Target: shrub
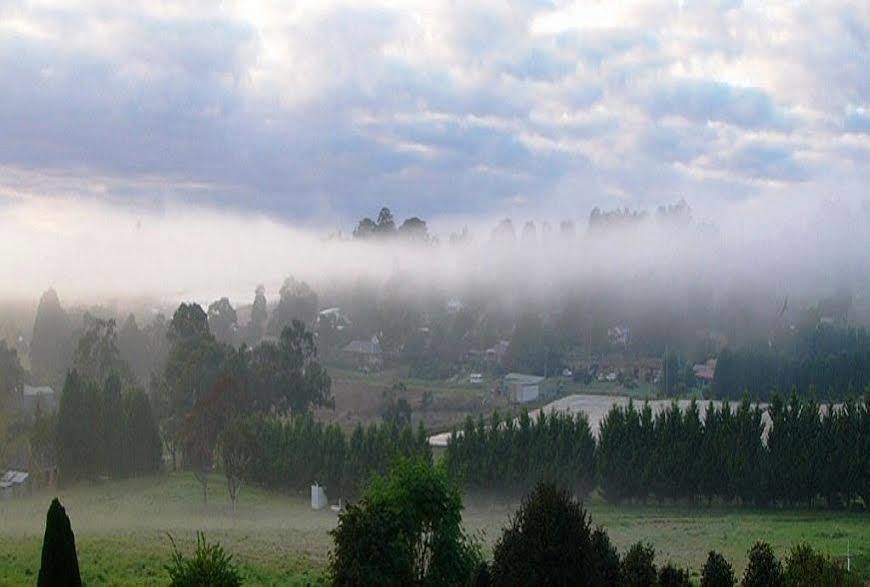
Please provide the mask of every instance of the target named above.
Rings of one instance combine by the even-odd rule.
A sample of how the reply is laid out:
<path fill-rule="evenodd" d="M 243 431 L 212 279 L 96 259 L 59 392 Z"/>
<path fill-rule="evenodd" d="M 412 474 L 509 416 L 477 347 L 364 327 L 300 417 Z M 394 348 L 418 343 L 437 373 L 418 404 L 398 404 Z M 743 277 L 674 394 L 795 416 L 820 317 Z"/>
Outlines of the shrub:
<path fill-rule="evenodd" d="M 463 585 L 474 579 L 482 558 L 477 545 L 466 536 L 461 526 L 461 498 L 457 487 L 449 481 L 445 472 L 423 459 L 400 459 L 387 476 L 374 478 L 358 504 L 351 505 L 340 514 L 338 527 L 332 531 L 334 549 L 330 554 L 330 569 L 334 585 Z"/>
<path fill-rule="evenodd" d="M 711 550 L 702 570 L 701 581 L 701 587 L 733 587 L 735 579 L 732 567 L 728 562 L 721 554 Z"/>
<path fill-rule="evenodd" d="M 688 569 L 681 569 L 677 567 L 669 561 L 667 564 L 660 568 L 658 575 L 658 587 L 691 587 L 690 575 Z"/>
<path fill-rule="evenodd" d="M 171 535 L 169 536 L 173 551 L 171 564 L 165 568 L 170 575 L 170 587 L 200 587 L 204 586 L 217 587 L 236 587 L 242 584 L 241 576 L 236 565 L 232 560 L 232 556 L 227 554 L 219 543 L 208 544 L 203 533 L 198 531 L 196 548 L 193 558 L 189 559 L 182 555 Z"/>
<path fill-rule="evenodd" d="M 539 483 L 523 500 L 522 504 L 501 536 L 494 549 L 492 570 L 493 583 L 497 585 L 567 585 L 579 583 L 599 584 L 595 572 L 590 525 L 586 512 L 580 503 L 571 497 L 567 491 L 547 483 Z"/>
<path fill-rule="evenodd" d="M 654 564 L 655 552 L 651 544 L 644 545 L 640 541 L 631 546 L 624 556 L 620 568 L 621 584 L 625 587 L 648 587 L 655 584 L 657 579 L 656 569 Z"/>
<path fill-rule="evenodd" d="M 792 548 L 786 560 L 784 575 L 784 584 L 789 587 L 843 587 L 862 584 L 858 578 L 847 573 L 847 571 L 824 555 L 816 552 L 808 544 L 799 544 Z"/>
<path fill-rule="evenodd" d="M 747 566 L 741 583 L 742 587 L 782 587 L 784 582 L 782 565 L 775 555 L 770 545 L 759 541 L 754 544 L 749 551 Z"/>
<path fill-rule="evenodd" d="M 38 587 L 56 586 L 60 585 L 74 587 L 81 585 L 74 535 L 71 526 L 69 518 L 56 497 L 52 502 L 47 513 L 46 525 L 41 558 L 41 565 L 38 577 Z"/>

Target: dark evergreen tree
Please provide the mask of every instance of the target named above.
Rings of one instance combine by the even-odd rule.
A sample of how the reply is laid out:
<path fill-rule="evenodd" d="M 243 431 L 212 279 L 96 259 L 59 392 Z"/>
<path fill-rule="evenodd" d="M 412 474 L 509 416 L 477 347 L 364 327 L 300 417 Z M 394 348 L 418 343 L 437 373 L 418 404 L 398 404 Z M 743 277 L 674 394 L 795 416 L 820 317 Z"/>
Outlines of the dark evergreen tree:
<path fill-rule="evenodd" d="M 621 584 L 625 587 L 649 587 L 655 585 L 657 580 L 657 572 L 654 562 L 655 556 L 655 552 L 652 546 L 648 544 L 647 545 L 637 542 L 630 547 L 623 557 L 620 569 Z"/>
<path fill-rule="evenodd" d="M 125 475 L 129 470 L 128 448 L 126 431 L 128 427 L 128 423 L 125 414 L 121 390 L 121 379 L 114 373 L 107 378 L 103 387 L 102 398 L 103 444 L 105 457 L 105 469 L 110 477 L 119 478 Z"/>
<path fill-rule="evenodd" d="M 550 484 L 538 484 L 524 499 L 520 508 L 513 517 L 494 548 L 492 567 L 492 578 L 495 585 L 553 585 L 600 584 L 592 548 L 590 523 L 586 512 L 579 502 L 571 498 L 568 492 Z"/>
<path fill-rule="evenodd" d="M 703 567 L 700 581 L 701 587 L 733 587 L 735 580 L 733 570 L 730 564 L 721 554 L 711 550 Z"/>
<path fill-rule="evenodd" d="M 98 391 L 92 383 L 83 381 L 74 369 L 68 373 L 62 393 L 58 412 L 56 441 L 59 473 L 61 481 L 65 483 L 76 479 L 93 478 L 104 469 L 104 443 L 102 409 Z"/>
<path fill-rule="evenodd" d="M 46 517 L 46 525 L 42 549 L 41 562 L 37 585 L 41 587 L 78 587 L 82 584 L 80 576 L 74 536 L 69 519 L 64 508 L 56 497 L 51 504 Z"/>
<path fill-rule="evenodd" d="M 776 557 L 770 545 L 764 542 L 757 542 L 749 549 L 747 566 L 741 583 L 741 587 L 782 587 L 784 583 L 783 571 L 781 563 Z"/>
<path fill-rule="evenodd" d="M 126 396 L 126 408 L 124 418 L 126 424 L 124 438 L 124 444 L 127 448 L 127 467 L 129 472 L 136 475 L 142 475 L 153 474 L 160 469 L 162 461 L 162 444 L 157 423 L 147 396 L 141 389 L 134 389 Z"/>
<path fill-rule="evenodd" d="M 669 562 L 659 569 L 657 587 L 691 587 L 690 575 L 688 569 L 682 569 Z"/>

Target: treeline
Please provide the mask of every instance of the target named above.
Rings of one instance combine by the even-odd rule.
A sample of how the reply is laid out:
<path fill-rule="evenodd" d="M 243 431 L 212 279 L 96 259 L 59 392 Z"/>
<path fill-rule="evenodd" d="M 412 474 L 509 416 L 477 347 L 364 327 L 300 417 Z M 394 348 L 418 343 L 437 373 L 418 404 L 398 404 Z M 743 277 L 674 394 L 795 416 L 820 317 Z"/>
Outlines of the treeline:
<path fill-rule="evenodd" d="M 289 418 L 262 416 L 251 419 L 254 445 L 250 450 L 251 459 L 247 475 L 250 481 L 273 489 L 290 490 L 305 490 L 315 481 L 326 486 L 331 495 L 357 496 L 364 482 L 374 473 L 383 474 L 398 457 L 419 457 L 431 462 L 431 451 L 422 424 L 415 433 L 410 426 L 391 423 L 369 425 L 366 429 L 359 425 L 348 436 L 337 425 L 318 422 L 309 414 Z"/>
<path fill-rule="evenodd" d="M 751 406 L 746 397 L 734 412 L 727 401 L 718 408 L 709 403 L 702 420 L 695 401 L 684 411 L 674 404 L 654 416 L 648 404 L 638 411 L 631 402 L 627 407 L 614 406 L 602 422 L 599 437 L 597 460 L 602 491 L 608 500 L 714 500 L 763 506 L 772 504 L 813 505 L 823 502 L 830 508 L 841 507 L 861 498 L 866 506 L 870 503 L 870 399 L 862 402 L 846 401 L 840 406 L 827 405 L 823 410 L 814 400 L 804 400 L 793 394 L 788 402 L 776 395 L 768 409 L 770 422 L 764 443 L 765 426 L 762 408 Z"/>
<path fill-rule="evenodd" d="M 836 407 L 793 396 L 787 402 L 776 396 L 768 409 L 770 420 L 765 441 L 764 411 L 746 399 L 734 410 L 727 401 L 719 407 L 709 403 L 703 417 L 694 401 L 683 411 L 675 403 L 655 415 L 648 403 L 639 409 L 631 401 L 626 407 L 614 405 L 602 422 L 596 443 L 585 417 L 552 413 L 533 421 L 525 414 L 516 419 L 495 417 L 487 427 L 482 420 L 470 421 L 452 436 L 444 458 L 447 469 L 468 487 L 505 490 L 524 489 L 539 481 L 555 481 L 585 496 L 597 485 L 608 501 L 645 500 L 696 502 L 700 500 L 759 505 L 823 505 L 837 509 L 862 500 L 866 508 L 870 502 L 870 397 L 861 402 L 848 401 Z"/>
<path fill-rule="evenodd" d="M 534 421 L 525 411 L 517 419 L 511 416 L 501 417 L 497 411 L 488 423 L 481 417 L 476 420 L 468 417 L 461 431 L 452 436 L 445 452 L 445 466 L 453 478 L 462 480 L 467 487 L 522 493 L 528 490 L 536 481 L 543 480 L 571 488 L 580 495 L 588 494 L 595 485 L 595 441 L 585 415 L 581 414 L 576 416 L 562 412 L 541 413 Z"/>
<path fill-rule="evenodd" d="M 866 329 L 823 324 L 800 326 L 793 335 L 771 347 L 767 344 L 749 346 L 739 349 L 724 349 L 719 355 L 713 383 L 714 397 L 735 399 L 747 392 L 752 400 L 767 401 L 777 391 L 796 389 L 801 393 L 827 399 L 839 399 L 860 393 L 870 386 L 870 334 Z"/>
<path fill-rule="evenodd" d="M 162 446 L 158 429 L 148 398 L 141 389 L 133 389 L 123 392 L 120 378 L 113 374 L 108 377 L 101 388 L 94 381 L 82 377 L 75 369 L 67 374 L 61 397 L 55 430 L 57 462 L 60 478 L 64 483 L 80 479 L 91 479 L 103 474 L 115 478 L 152 473 L 160 469 L 162 458 Z"/>

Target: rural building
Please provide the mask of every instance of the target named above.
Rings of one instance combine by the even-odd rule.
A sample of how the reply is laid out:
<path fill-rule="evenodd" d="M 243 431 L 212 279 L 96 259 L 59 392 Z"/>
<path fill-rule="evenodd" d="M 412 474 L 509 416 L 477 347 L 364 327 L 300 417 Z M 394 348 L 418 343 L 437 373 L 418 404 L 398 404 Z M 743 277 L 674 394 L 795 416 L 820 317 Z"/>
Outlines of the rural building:
<path fill-rule="evenodd" d="M 346 328 L 352 325 L 352 323 L 349 318 L 345 315 L 339 307 L 331 307 L 319 311 L 316 321 L 316 325 L 322 327 L 328 327 L 333 328 L 338 331 L 342 331 Z"/>
<path fill-rule="evenodd" d="M 541 386 L 545 379 L 544 377 L 532 375 L 516 373 L 510 373 L 504 377 L 504 385 L 508 399 L 514 403 L 526 403 L 537 400 L 540 395 Z"/>
<path fill-rule="evenodd" d="M 0 477 L 0 499 L 7 499 L 23 495 L 29 492 L 30 487 L 29 480 L 29 474 L 23 471 L 9 470 Z"/>
<path fill-rule="evenodd" d="M 488 362 L 498 364 L 502 364 L 504 358 L 509 347 L 509 341 L 505 340 L 501 340 L 493 347 L 486 349 L 485 353 L 485 357 Z"/>
<path fill-rule="evenodd" d="M 52 388 L 47 386 L 38 387 L 25 385 L 21 396 L 19 412 L 24 418 L 32 418 L 39 409 L 44 414 L 52 414 L 56 412 L 58 407 L 58 403 L 56 395 Z"/>
<path fill-rule="evenodd" d="M 370 340 L 356 340 L 352 341 L 341 350 L 346 360 L 363 369 L 377 369 L 381 367 L 383 363 L 383 353 L 377 336 L 373 336 Z"/>
<path fill-rule="evenodd" d="M 704 363 L 693 365 L 693 371 L 696 378 L 707 383 L 711 383 L 714 378 L 717 361 L 715 358 L 711 358 Z"/>

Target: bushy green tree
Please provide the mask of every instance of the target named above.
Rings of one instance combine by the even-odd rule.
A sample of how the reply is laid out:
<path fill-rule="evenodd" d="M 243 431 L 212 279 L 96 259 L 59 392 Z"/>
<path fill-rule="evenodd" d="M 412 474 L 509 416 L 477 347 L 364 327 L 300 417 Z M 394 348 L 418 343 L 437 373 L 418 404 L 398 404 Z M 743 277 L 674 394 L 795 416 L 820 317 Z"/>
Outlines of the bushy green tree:
<path fill-rule="evenodd" d="M 659 569 L 657 587 L 691 587 L 690 575 L 688 569 L 683 569 L 676 566 L 673 563 L 669 562 Z"/>
<path fill-rule="evenodd" d="M 782 565 L 775 555 L 772 548 L 768 543 L 759 541 L 754 544 L 749 551 L 747 566 L 740 584 L 744 587 L 783 587 L 784 581 Z"/>
<path fill-rule="evenodd" d="M 41 562 L 37 583 L 38 587 L 78 587 L 82 584 L 80 576 L 74 535 L 69 519 L 64 508 L 56 497 L 50 505 L 46 519 L 46 525 L 42 549 Z"/>
<path fill-rule="evenodd" d="M 862 583 L 858 577 L 850 574 L 840 565 L 836 563 L 826 556 L 813 550 L 809 545 L 804 543 L 793 547 L 786 558 L 784 572 L 784 584 L 788 587 L 843 587 L 858 586 Z"/>
<path fill-rule="evenodd" d="M 84 478 L 93 478 L 102 471 L 104 462 L 104 440 L 101 404 L 96 385 L 83 380 L 74 369 L 68 373 L 60 400 L 57 421 L 56 442 L 59 474 L 62 482 L 66 482 Z"/>
<path fill-rule="evenodd" d="M 648 587 L 656 584 L 657 576 L 657 571 L 654 563 L 655 553 L 653 548 L 650 544 L 645 545 L 638 541 L 628 549 L 622 559 L 620 569 L 620 583 L 625 587 Z"/>
<path fill-rule="evenodd" d="M 231 555 L 227 554 L 219 543 L 208 544 L 202 532 L 198 532 L 196 549 L 192 558 L 185 557 L 178 548 L 173 538 L 169 536 L 173 551 L 171 563 L 166 567 L 170 580 L 170 587 L 238 587 L 243 583 L 241 574 Z"/>
<path fill-rule="evenodd" d="M 731 564 L 719 553 L 711 550 L 702 569 L 701 580 L 701 587 L 734 587 L 735 579 Z"/>
<path fill-rule="evenodd" d="M 113 373 L 105 380 L 102 392 L 103 445 L 105 450 L 105 469 L 109 476 L 116 478 L 122 478 L 129 470 L 129 454 L 130 448 L 127 443 L 127 436 L 128 424 L 124 409 L 121 386 L 121 381 L 117 374 Z"/>
<path fill-rule="evenodd" d="M 351 505 L 340 514 L 338 527 L 332 531 L 334 547 L 330 554 L 330 571 L 335 585 L 466 585 L 474 576 L 481 559 L 478 547 L 464 532 L 461 525 L 461 499 L 458 488 L 450 482 L 445 472 L 420 459 L 399 461 L 385 477 L 375 477 L 358 504 Z"/>
<path fill-rule="evenodd" d="M 145 475 L 155 473 L 160 469 L 162 461 L 162 444 L 157 423 L 147 395 L 140 389 L 136 388 L 129 392 L 125 399 L 126 407 L 124 417 L 125 425 L 124 444 L 126 448 L 127 469 L 129 473 L 136 475 Z"/>
<path fill-rule="evenodd" d="M 598 575 L 599 561 L 593 552 L 592 535 L 589 519 L 582 505 L 565 490 L 548 483 L 540 483 L 526 496 L 494 548 L 492 567 L 492 582 L 497 585 L 570 585 L 581 584 L 598 585 L 603 583 Z M 602 567 L 603 575 L 608 571 Z"/>

